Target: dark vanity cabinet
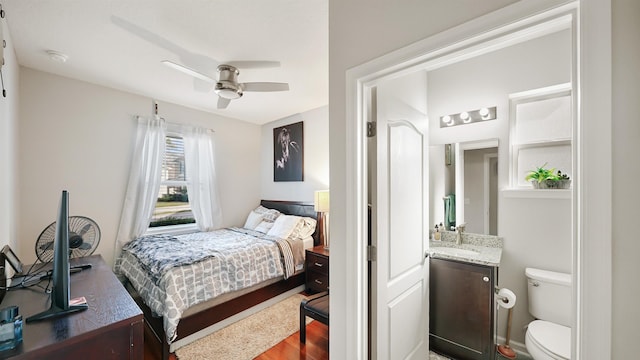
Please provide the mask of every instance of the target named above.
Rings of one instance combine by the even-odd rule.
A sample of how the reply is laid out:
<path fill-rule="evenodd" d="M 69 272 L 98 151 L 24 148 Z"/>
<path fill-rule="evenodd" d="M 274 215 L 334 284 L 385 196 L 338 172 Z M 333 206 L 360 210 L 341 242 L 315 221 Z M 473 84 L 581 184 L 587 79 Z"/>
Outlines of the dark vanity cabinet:
<path fill-rule="evenodd" d="M 455 359 L 495 359 L 494 290 L 496 271 L 494 267 L 442 259 L 430 258 L 430 310 L 429 314 L 430 330 L 430 349 L 436 352 Z"/>

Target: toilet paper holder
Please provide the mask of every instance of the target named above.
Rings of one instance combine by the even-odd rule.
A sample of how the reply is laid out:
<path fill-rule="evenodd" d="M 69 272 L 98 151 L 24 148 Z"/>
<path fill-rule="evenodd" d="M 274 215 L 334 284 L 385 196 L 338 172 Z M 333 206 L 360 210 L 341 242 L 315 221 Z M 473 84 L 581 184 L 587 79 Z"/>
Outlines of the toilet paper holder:
<path fill-rule="evenodd" d="M 516 301 L 516 297 L 514 293 L 509 289 L 505 288 L 501 288 L 495 287 L 495 299 L 499 306 L 507 309 L 511 308 L 515 305 Z"/>

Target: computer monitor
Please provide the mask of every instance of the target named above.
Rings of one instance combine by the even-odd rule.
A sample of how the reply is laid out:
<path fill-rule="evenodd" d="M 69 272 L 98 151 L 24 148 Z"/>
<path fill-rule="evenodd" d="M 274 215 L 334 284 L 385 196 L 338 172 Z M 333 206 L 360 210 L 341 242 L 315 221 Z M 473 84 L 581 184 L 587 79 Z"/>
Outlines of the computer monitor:
<path fill-rule="evenodd" d="M 70 305 L 70 276 L 69 253 L 69 221 L 68 210 L 69 206 L 68 191 L 63 189 L 59 207 L 58 216 L 56 220 L 56 231 L 54 241 L 54 253 L 52 273 L 52 280 L 51 303 L 50 308 L 43 312 L 34 315 L 27 318 L 26 322 L 37 321 L 59 316 L 70 313 L 84 310 L 89 307 L 86 303 Z"/>

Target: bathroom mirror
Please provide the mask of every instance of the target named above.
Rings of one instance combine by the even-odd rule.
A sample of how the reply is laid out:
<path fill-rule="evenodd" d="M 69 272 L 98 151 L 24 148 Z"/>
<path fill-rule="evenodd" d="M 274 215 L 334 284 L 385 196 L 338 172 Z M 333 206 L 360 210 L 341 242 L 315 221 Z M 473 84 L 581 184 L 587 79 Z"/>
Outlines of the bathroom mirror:
<path fill-rule="evenodd" d="M 430 146 L 430 193 L 432 194 L 430 204 L 430 214 L 432 214 L 432 224 L 465 224 L 465 232 L 493 235 L 497 235 L 498 211 L 498 139 L 493 139 L 436 145 Z"/>

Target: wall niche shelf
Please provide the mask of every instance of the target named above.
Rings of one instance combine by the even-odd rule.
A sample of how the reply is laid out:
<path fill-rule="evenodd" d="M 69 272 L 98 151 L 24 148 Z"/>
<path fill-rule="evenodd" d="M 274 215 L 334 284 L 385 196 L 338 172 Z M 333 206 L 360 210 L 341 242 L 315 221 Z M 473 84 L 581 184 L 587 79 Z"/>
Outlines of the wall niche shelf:
<path fill-rule="evenodd" d="M 509 188 L 504 190 L 503 188 L 502 193 L 505 198 L 523 198 L 546 199 L 572 199 L 572 189 L 545 189 Z"/>

